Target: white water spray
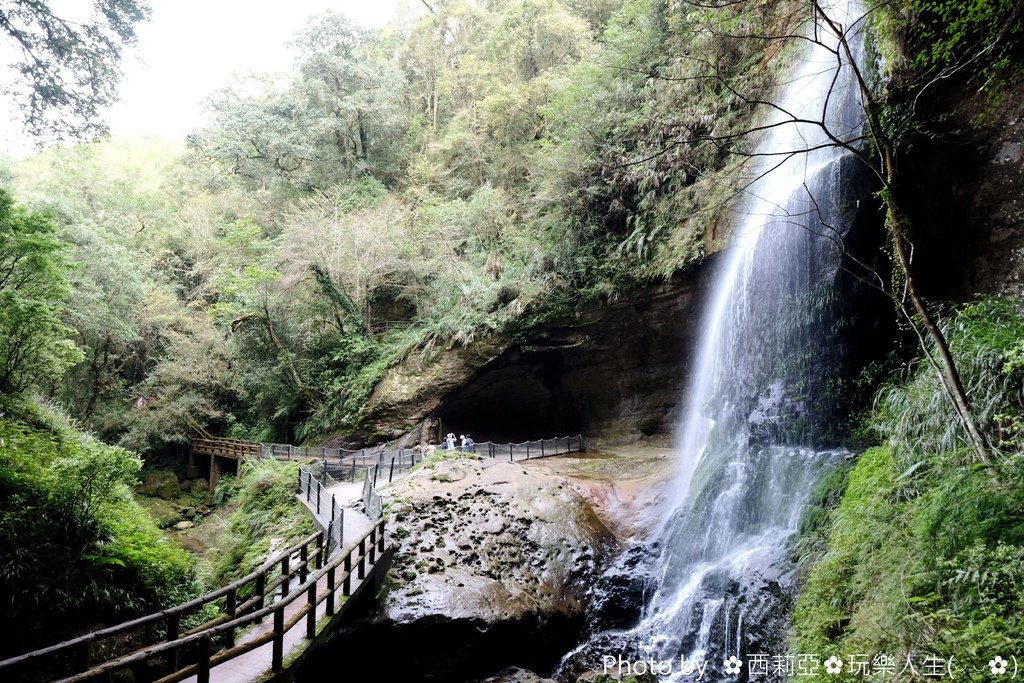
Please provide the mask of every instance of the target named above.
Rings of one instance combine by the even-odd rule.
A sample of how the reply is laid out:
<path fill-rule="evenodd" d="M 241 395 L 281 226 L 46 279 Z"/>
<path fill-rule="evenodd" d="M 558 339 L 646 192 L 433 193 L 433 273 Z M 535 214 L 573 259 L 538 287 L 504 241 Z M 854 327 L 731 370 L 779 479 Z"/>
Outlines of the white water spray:
<path fill-rule="evenodd" d="M 819 315 L 842 258 L 833 240 L 849 226 L 840 188 L 845 151 L 831 137 L 852 141 L 863 128 L 863 113 L 856 82 L 836 39 L 819 20 L 803 57 L 769 122 L 769 132 L 759 151 L 758 180 L 749 186 L 731 249 L 716 278 L 677 442 L 681 463 L 669 497 L 675 509 L 662 528 L 661 577 L 639 625 L 627 637 L 635 638 L 646 657 L 742 654 L 744 634 L 762 609 L 755 594 L 780 576 L 779 565 L 815 480 L 842 454 L 814 448 L 815 421 L 822 414 L 815 391 L 827 374 L 829 339 Z M 859 18 L 854 5 L 838 3 L 825 9 L 832 21 L 845 28 L 848 42 L 858 50 Z"/>

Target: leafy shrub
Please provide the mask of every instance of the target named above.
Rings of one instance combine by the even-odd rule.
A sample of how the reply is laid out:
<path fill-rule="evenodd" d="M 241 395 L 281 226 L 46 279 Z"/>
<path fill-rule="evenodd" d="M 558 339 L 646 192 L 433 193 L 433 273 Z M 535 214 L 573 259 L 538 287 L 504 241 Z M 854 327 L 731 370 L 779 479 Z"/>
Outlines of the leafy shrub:
<path fill-rule="evenodd" d="M 303 504 L 296 497 L 299 464 L 266 459 L 246 462 L 236 482 L 234 495 L 238 508 L 231 516 L 229 529 L 217 544 L 222 551 L 212 571 L 211 584 L 224 585 L 250 573 L 268 559 L 272 545 L 281 550 L 313 532 L 314 528 L 311 517 Z"/>
<path fill-rule="evenodd" d="M 1021 622 L 1024 546 L 1024 457 L 1018 432 L 1005 427 L 1021 421 L 1023 376 L 1018 360 L 1024 331 L 1024 319 L 1015 303 L 990 299 L 967 305 L 943 324 L 983 429 L 1000 450 L 989 467 L 974 464 L 963 453 L 963 440 L 932 368 L 920 361 L 902 382 L 882 389 L 870 423 L 889 445 L 866 451 L 851 472 L 839 503 L 830 513 L 826 498 L 808 518 L 802 552 L 814 554 L 813 564 L 793 615 L 792 647 L 796 652 L 893 654 L 898 660 L 910 653 L 928 653 L 972 666 L 984 664 L 993 653 L 1019 651 L 1024 645 L 1024 626 Z M 824 533 L 824 550 L 813 542 Z M 969 669 L 968 678 L 981 674 Z"/>
<path fill-rule="evenodd" d="M 67 634 L 61 629 L 88 626 L 105 621 L 127 619 L 175 604 L 199 594 L 195 564 L 188 553 L 161 535 L 152 519 L 135 501 L 130 490 L 142 461 L 124 449 L 107 446 L 65 425 L 62 420 L 37 408 L 25 409 L 20 420 L 0 417 L 0 549 L 0 592 L 8 633 L 19 633 L 18 647 L 26 648 Z"/>

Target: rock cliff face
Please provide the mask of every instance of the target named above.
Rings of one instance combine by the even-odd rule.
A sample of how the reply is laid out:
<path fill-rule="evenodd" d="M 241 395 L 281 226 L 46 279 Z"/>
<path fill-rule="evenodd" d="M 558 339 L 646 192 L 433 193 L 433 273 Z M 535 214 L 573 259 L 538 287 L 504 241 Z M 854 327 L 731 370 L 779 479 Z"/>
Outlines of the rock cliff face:
<path fill-rule="evenodd" d="M 710 259 L 694 270 L 663 284 L 635 291 L 608 305 L 588 311 L 578 323 L 550 328 L 528 343 L 511 346 L 479 370 L 462 388 L 446 397 L 435 410 L 444 431 L 465 432 L 491 440 L 514 440 L 582 433 L 597 441 L 627 442 L 670 434 L 678 412 L 681 386 L 700 335 L 702 313 L 716 259 Z"/>
<path fill-rule="evenodd" d="M 915 199 L 910 206 L 918 265 L 926 279 L 927 291 L 933 299 L 964 300 L 981 293 L 1024 297 L 1024 111 L 1020 104 L 1024 95 L 1024 83 L 1003 94 L 1000 105 L 993 108 L 987 94 L 961 84 L 951 84 L 920 105 L 941 113 L 941 119 L 930 135 L 914 142 L 903 159 L 902 173 L 910 190 L 904 194 Z"/>
<path fill-rule="evenodd" d="M 665 283 L 636 290 L 607 305 L 594 307 L 573 323 L 554 325 L 526 343 L 515 343 L 501 335 L 444 354 L 439 360 L 427 364 L 415 358 L 390 371 L 371 396 L 365 435 L 376 439 L 395 438 L 412 430 L 416 438 L 422 429 L 430 433 L 469 433 L 477 440 L 509 441 L 583 433 L 600 441 L 628 442 L 670 434 L 680 399 L 680 387 L 699 334 L 702 310 L 716 259 L 712 256 L 699 266 Z"/>

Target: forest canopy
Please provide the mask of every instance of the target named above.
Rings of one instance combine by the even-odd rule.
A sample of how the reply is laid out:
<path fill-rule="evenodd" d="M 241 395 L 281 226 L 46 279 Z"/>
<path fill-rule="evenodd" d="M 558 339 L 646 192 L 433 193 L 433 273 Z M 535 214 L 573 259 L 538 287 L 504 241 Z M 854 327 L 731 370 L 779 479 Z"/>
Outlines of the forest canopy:
<path fill-rule="evenodd" d="M 370 31 L 333 12 L 314 18 L 294 39 L 296 67 L 289 76 L 255 75 L 226 85 L 207 99 L 209 124 L 189 135 L 185 149 L 151 140 L 111 140 L 56 145 L 12 166 L 10 188 L 28 212 L 45 211 L 52 219 L 68 265 L 66 303 L 59 318 L 80 354 L 58 387 L 36 382 L 100 436 L 143 452 L 198 429 L 266 440 L 301 441 L 358 426 L 367 396 L 387 368 L 412 354 L 429 355 L 497 333 L 510 333 L 685 267 L 702 257 L 716 213 L 729 194 L 728 153 L 709 143 L 665 148 L 668 139 L 685 131 L 730 131 L 750 118 L 753 108 L 712 83 L 734 78 L 753 90 L 772 87 L 773 70 L 749 70 L 764 54 L 751 40 L 722 45 L 687 7 L 646 0 L 531 2 L 440 2 L 425 16 Z M 767 7 L 721 10 L 735 26 L 752 25 L 771 13 Z M 694 41 L 715 50 L 715 64 L 678 57 Z"/>

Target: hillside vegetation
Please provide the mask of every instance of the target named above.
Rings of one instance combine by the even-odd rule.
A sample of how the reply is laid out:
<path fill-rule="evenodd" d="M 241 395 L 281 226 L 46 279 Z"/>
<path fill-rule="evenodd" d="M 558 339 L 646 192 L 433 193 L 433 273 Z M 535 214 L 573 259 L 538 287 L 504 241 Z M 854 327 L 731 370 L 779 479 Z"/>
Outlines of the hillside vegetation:
<path fill-rule="evenodd" d="M 107 446 L 76 430 L 66 419 L 50 410 L 4 402 L 0 418 L 0 590 L 4 631 L 3 654 L 13 654 L 72 635 L 98 624 L 130 619 L 196 597 L 200 590 L 194 559 L 183 549 L 165 536 L 131 494 L 142 460 L 122 448 Z"/>
<path fill-rule="evenodd" d="M 52 390 L 76 417 L 107 440 L 144 452 L 197 428 L 260 440 L 300 442 L 358 426 L 369 393 L 387 368 L 411 354 L 431 355 L 500 332 L 535 326 L 688 266 L 728 235 L 717 219 L 743 176 L 745 137 L 723 144 L 756 113 L 749 97 L 768 94 L 785 66 L 780 41 L 744 40 L 743 35 L 772 25 L 781 33 L 799 18 L 799 5 L 786 0 L 703 9 L 652 0 L 470 1 L 432 2 L 435 13 L 370 32 L 330 12 L 314 19 L 295 39 L 296 69 L 288 75 L 257 75 L 232 83 L 209 97 L 209 125 L 193 133 L 184 149 L 151 140 L 112 140 L 52 147 L 10 167 L 10 187 L 26 207 L 52 212 L 72 264 L 70 295 L 62 320 L 82 357 Z"/>
<path fill-rule="evenodd" d="M 957 432 L 955 416 L 944 400 L 933 372 L 923 359 L 908 374 L 882 389 L 869 422 L 884 443 L 864 453 L 842 482 L 822 499 L 839 501 L 824 520 L 809 513 L 806 544 L 817 537 L 819 551 L 797 605 L 794 620 L 794 650 L 823 655 L 860 653 L 893 655 L 902 666 L 909 652 L 920 665 L 926 655 L 960 660 L 957 666 L 977 667 L 967 679 L 990 680 L 990 673 L 983 666 L 994 654 L 1017 652 L 1024 643 L 1021 613 L 1024 579 L 1024 368 L 1024 313 L 1017 302 L 990 300 L 966 306 L 947 322 L 948 334 L 990 440 L 1000 453 L 992 467 L 977 465 Z"/>

